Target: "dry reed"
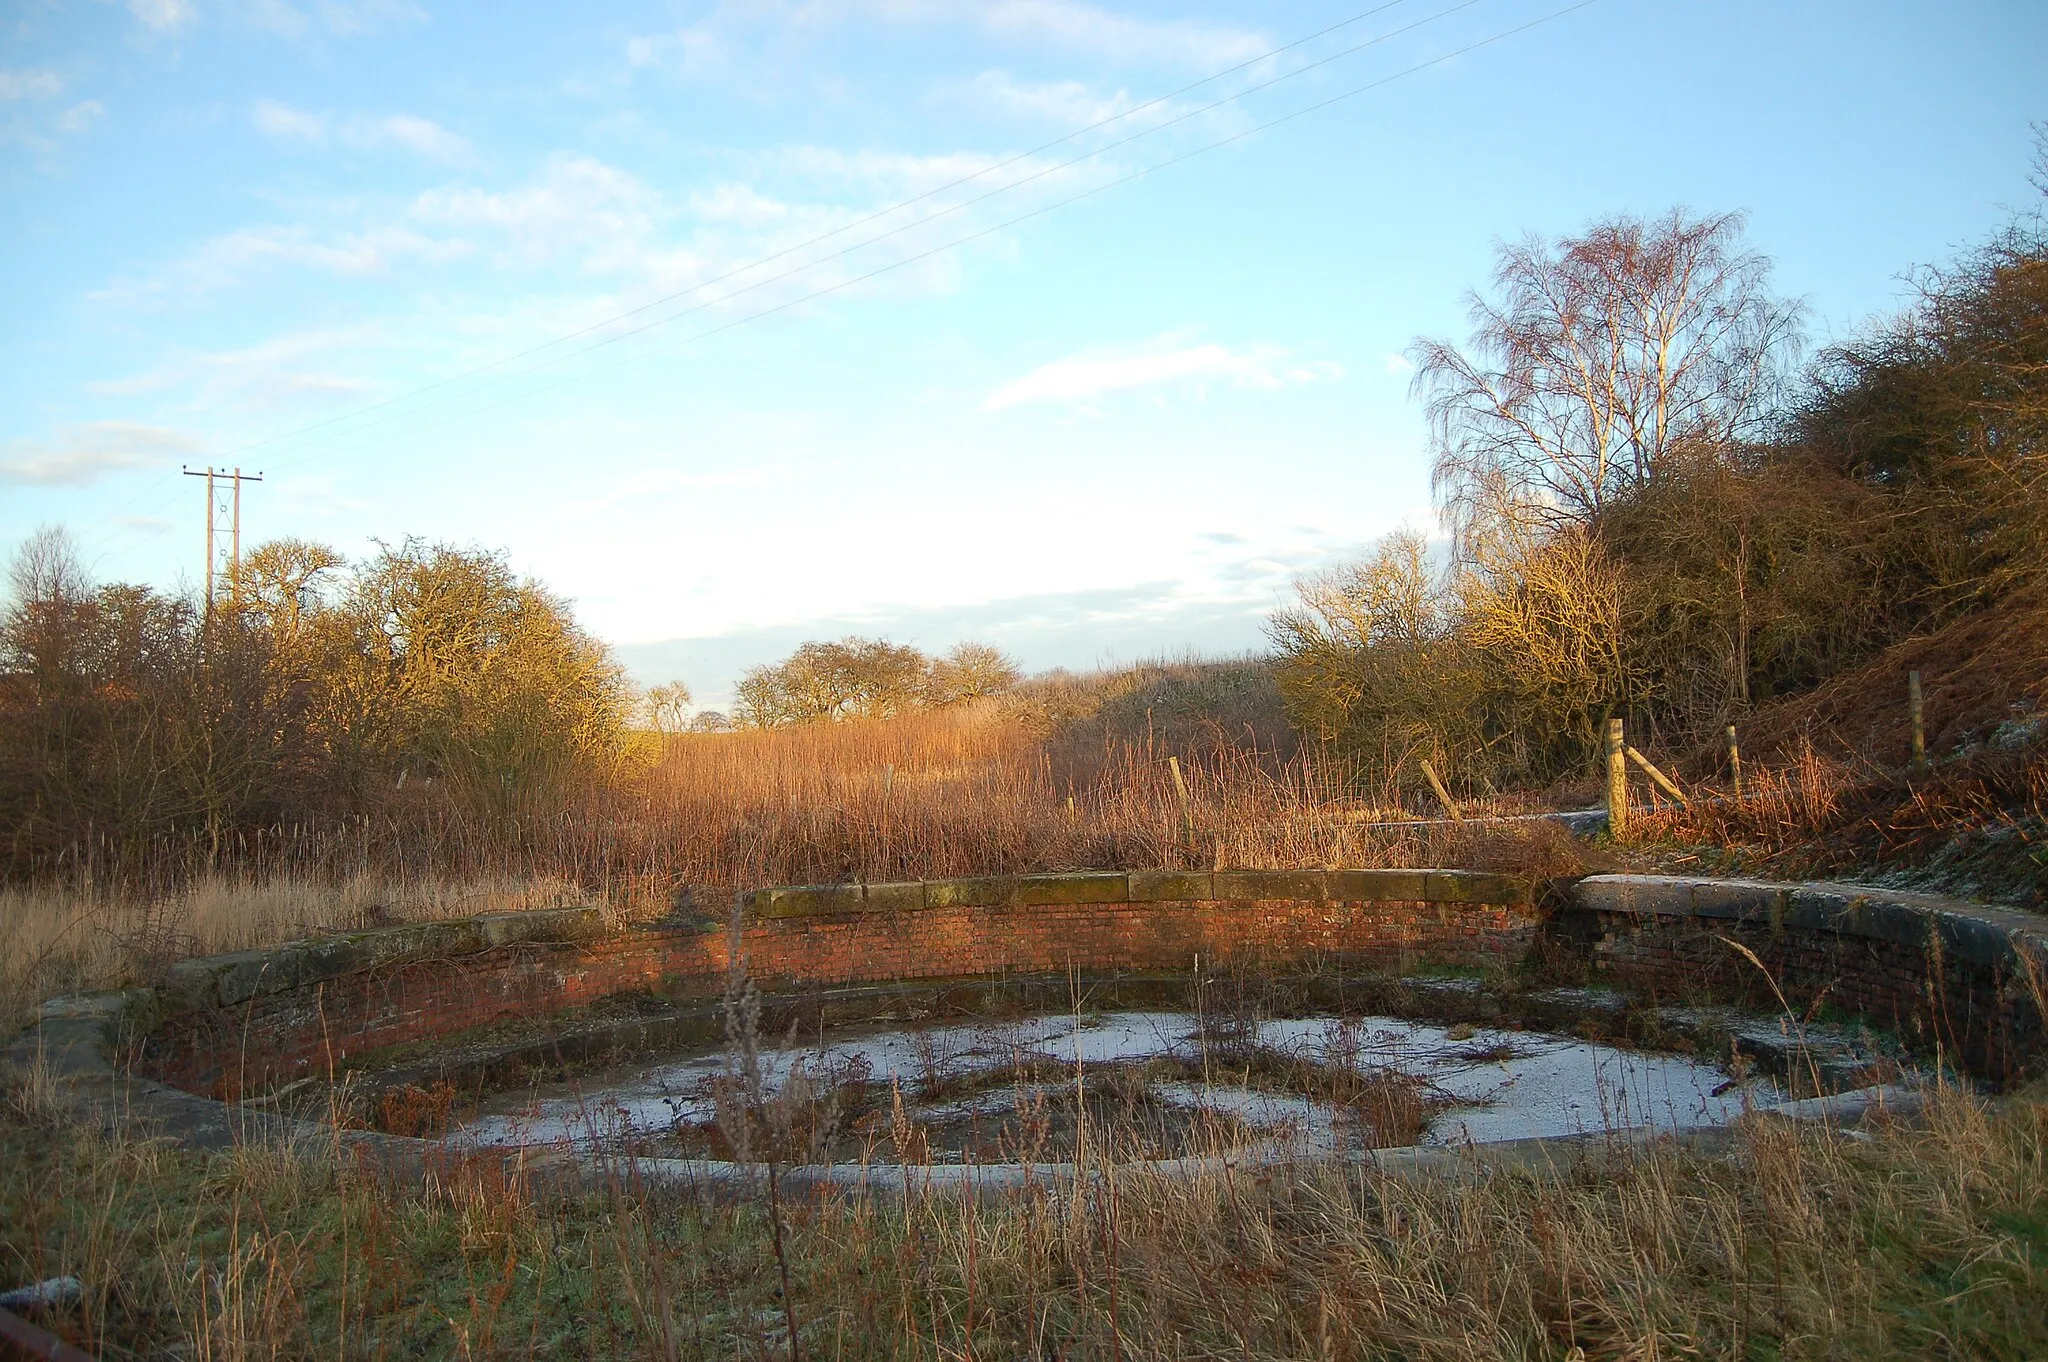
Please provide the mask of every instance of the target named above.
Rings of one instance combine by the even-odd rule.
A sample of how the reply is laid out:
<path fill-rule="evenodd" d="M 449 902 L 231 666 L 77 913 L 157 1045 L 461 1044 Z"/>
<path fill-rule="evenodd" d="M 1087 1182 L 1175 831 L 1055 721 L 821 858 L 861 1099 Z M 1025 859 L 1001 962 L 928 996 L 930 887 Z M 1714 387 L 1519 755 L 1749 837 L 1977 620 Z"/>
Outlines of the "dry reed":
<path fill-rule="evenodd" d="M 2048 1349 L 2048 1103 L 2025 1093 L 1995 1108 L 1958 1091 L 1939 1093 L 1922 1120 L 1855 1138 L 1761 1118 L 1744 1125 L 1726 1156 L 1662 1144 L 1578 1173 L 1404 1178 L 1326 1164 L 1180 1178 L 1100 1164 L 1114 1132 L 1091 1141 L 1099 1177 L 1026 1195 L 849 1197 L 782 1207 L 789 1286 L 781 1291 L 771 1222 L 757 1205 L 715 1205 L 642 1187 L 624 1162 L 591 1194 L 551 1194 L 496 1166 L 449 1157 L 423 1186 L 400 1187 L 326 1159 L 255 1148 L 207 1156 L 50 1124 L 18 1075 L 0 1114 L 0 1259 L 17 1278 L 77 1275 L 89 1288 L 81 1312 L 52 1322 L 104 1354 L 175 1357 L 422 1356 L 788 1357 L 793 1318 L 806 1356 L 912 1358 L 1286 1358 L 2029 1357 Z"/>

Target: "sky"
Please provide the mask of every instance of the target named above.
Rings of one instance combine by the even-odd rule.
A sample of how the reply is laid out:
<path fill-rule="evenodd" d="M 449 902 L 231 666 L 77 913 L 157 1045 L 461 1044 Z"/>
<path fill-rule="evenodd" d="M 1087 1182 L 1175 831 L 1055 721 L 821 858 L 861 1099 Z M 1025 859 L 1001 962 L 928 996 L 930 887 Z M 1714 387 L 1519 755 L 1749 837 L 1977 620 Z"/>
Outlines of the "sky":
<path fill-rule="evenodd" d="M 357 0 L 5 0 L 0 5 L 0 553 L 49 523 L 70 528 L 97 577 L 190 590 L 205 572 L 203 487 L 181 467 L 262 471 L 243 493 L 244 540 L 307 536 L 357 558 L 406 535 L 490 548 L 559 593 L 645 684 L 677 679 L 719 705 L 743 668 L 852 631 L 939 650 L 967 637 L 998 643 L 1033 669 L 1252 650 L 1297 577 L 1353 555 L 1393 528 L 1432 526 L 1426 437 L 1403 352 L 1417 335 L 1461 336 L 1500 239 L 1569 232 L 1604 214 L 1739 210 L 1821 345 L 1901 306 L 1907 272 L 1978 240 L 2029 198 L 2030 122 L 2048 118 L 2048 4 L 1784 0 L 1269 0 L 1268 4 L 1061 0 L 761 0 L 568 6 Z"/>

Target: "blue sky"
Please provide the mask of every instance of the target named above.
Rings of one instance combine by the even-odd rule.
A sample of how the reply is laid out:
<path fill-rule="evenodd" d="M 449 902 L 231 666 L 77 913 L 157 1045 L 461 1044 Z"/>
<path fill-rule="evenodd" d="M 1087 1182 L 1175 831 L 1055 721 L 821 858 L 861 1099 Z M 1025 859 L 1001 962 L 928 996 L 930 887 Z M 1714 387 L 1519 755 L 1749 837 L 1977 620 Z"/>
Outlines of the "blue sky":
<path fill-rule="evenodd" d="M 1061 0 L 805 0 L 566 7 L 360 0 L 13 0 L 0 16 L 0 550 L 53 521 L 77 532 L 99 576 L 189 586 L 203 571 L 201 495 L 180 464 L 262 469 L 244 504 L 248 537 L 313 536 L 353 555 L 407 533 L 492 547 L 555 587 L 647 682 L 679 677 L 716 702 L 739 670 L 807 638 L 860 630 L 936 648 L 979 635 L 1039 666 L 1252 647 L 1292 578 L 1430 514 L 1423 432 L 1399 354 L 1415 334 L 1461 334 L 1464 289 L 1484 280 L 1497 237 L 1571 230 L 1599 213 L 1740 209 L 1821 342 L 1899 304 L 1902 272 L 1980 237 L 2028 196 L 2029 121 L 2048 117 L 2048 5 L 1602 1 L 1559 15 L 1567 0 L 1404 0 L 1273 57 L 1272 50 L 1361 14 L 1369 4 Z M 1235 66 L 1241 69 L 1047 149 L 1044 144 Z"/>

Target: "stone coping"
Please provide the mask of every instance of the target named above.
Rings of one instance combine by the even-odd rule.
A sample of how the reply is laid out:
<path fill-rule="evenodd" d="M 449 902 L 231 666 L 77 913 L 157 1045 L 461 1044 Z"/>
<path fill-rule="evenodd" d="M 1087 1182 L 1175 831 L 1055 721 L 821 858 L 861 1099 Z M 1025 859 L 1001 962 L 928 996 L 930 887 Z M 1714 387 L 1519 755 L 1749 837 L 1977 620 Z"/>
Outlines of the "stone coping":
<path fill-rule="evenodd" d="M 885 883 L 852 883 L 764 888 L 746 896 L 747 911 L 756 921 L 961 907 L 1003 908 L 1104 903 L 1252 903 L 1281 900 L 1319 902 L 1412 902 L 1527 905 L 1535 901 L 1537 886 L 1529 877 L 1450 869 L 1336 869 L 1267 871 L 1117 871 L 964 878 Z"/>
<path fill-rule="evenodd" d="M 489 914 L 468 918 L 424 922 L 296 940 L 269 947 L 184 960 L 171 965 L 156 984 L 120 994 L 126 1008 L 144 1008 L 150 1020 L 197 1008 L 236 1006 L 259 996 L 280 993 L 412 961 L 463 956 L 520 944 L 560 944 L 597 939 L 607 931 L 603 911 L 593 906 Z M 45 1020 L 81 1007 L 97 1016 L 106 1014 L 105 994 L 59 998 L 43 1005 Z"/>
<path fill-rule="evenodd" d="M 1920 947 L 1934 939 L 1952 957 L 1987 969 L 2012 965 L 2024 949 L 2030 965 L 2041 968 L 2048 979 L 2048 916 L 1889 888 L 1825 882 L 1785 883 L 1767 881 L 1618 874 L 1588 876 L 1572 883 L 1563 896 L 1574 909 L 1642 917 L 1715 919 L 1769 925 L 1772 929 L 1815 932 Z"/>

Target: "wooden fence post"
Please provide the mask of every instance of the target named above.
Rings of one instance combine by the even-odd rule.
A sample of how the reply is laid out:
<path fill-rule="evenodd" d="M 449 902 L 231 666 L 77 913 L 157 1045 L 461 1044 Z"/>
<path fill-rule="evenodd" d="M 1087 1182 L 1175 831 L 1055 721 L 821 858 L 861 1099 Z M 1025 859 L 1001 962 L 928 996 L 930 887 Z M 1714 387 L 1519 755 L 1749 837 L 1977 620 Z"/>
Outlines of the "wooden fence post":
<path fill-rule="evenodd" d="M 1734 798 L 1739 802 L 1743 796 L 1741 761 L 1736 726 L 1732 723 L 1726 726 L 1726 744 Z"/>
<path fill-rule="evenodd" d="M 1456 802 L 1454 801 L 1433 765 L 1427 758 L 1421 758 L 1421 769 L 1433 791 L 1444 806 L 1453 821 L 1463 822 L 1463 816 Z"/>
<path fill-rule="evenodd" d="M 1607 763 L 1607 804 L 1609 833 L 1611 837 L 1620 837 L 1627 831 L 1629 820 L 1625 731 L 1624 722 L 1620 717 L 1609 720 L 1606 745 Z"/>
<path fill-rule="evenodd" d="M 1911 768 L 1914 773 L 1924 773 L 1928 766 L 1925 741 L 1922 676 L 1919 670 L 1911 670 L 1908 676 L 1908 698 L 1911 741 Z"/>
<path fill-rule="evenodd" d="M 1195 842 L 1195 831 L 1190 792 L 1184 780 L 1177 756 L 1169 756 L 1169 768 L 1182 810 L 1184 827 L 1188 845 L 1192 849 Z"/>
<path fill-rule="evenodd" d="M 1632 761 L 1650 778 L 1655 786 L 1661 789 L 1677 802 L 1682 809 L 1690 806 L 1679 785 L 1669 777 L 1631 745 L 1625 745 L 1625 755 Z"/>

